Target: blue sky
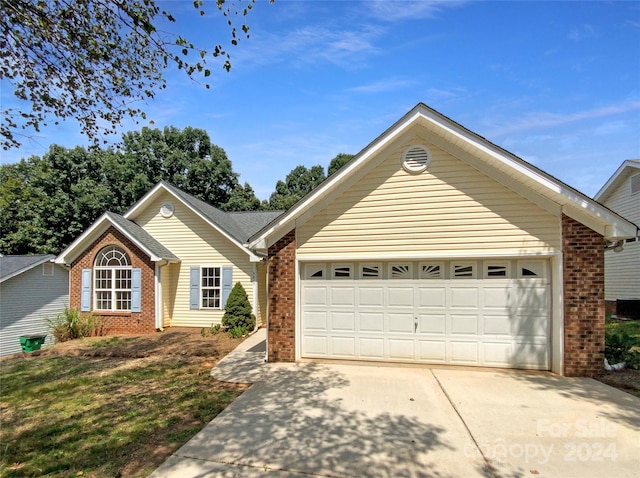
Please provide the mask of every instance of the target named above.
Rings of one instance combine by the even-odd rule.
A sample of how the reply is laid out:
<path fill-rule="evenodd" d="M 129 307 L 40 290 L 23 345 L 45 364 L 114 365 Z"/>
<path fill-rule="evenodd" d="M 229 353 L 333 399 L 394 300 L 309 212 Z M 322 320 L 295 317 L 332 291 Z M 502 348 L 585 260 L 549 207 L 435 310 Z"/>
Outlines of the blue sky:
<path fill-rule="evenodd" d="M 214 143 L 224 148 L 243 182 L 248 181 L 261 199 L 267 198 L 277 182 L 298 164 L 326 166 L 337 153 L 357 153 L 415 105 L 422 101 L 455 121 L 589 195 L 593 196 L 624 159 L 640 158 L 640 2 L 415 2 L 293 1 L 277 0 L 274 5 L 259 1 L 248 17 L 252 37 L 231 49 L 233 68 L 229 74 L 214 64 L 210 90 L 191 82 L 179 72 L 167 72 L 168 88 L 143 108 L 155 127 L 169 126 L 206 128 Z M 201 20 L 193 12 L 192 1 L 160 3 L 179 19 L 174 28 L 204 47 L 230 38 L 218 13 L 212 11 Z M 53 142 L 69 147 L 88 144 L 73 121 L 44 130 L 32 141 L 26 141 L 21 149 L 2 153 L 2 163 L 13 162 L 32 154 L 42 155 Z M 9 104 L 11 92 L 3 83 L 2 104 Z M 127 121 L 121 131 L 141 128 Z"/>

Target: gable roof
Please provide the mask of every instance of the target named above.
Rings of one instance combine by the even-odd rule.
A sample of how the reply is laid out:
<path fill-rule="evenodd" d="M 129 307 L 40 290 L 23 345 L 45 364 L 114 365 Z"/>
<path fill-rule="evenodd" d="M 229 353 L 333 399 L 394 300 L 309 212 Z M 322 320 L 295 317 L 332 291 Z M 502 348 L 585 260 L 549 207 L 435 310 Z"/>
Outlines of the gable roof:
<path fill-rule="evenodd" d="M 70 264 L 94 241 L 111 226 L 115 228 L 144 252 L 154 262 L 165 260 L 169 262 L 180 262 L 179 258 L 142 228 L 140 226 L 118 214 L 111 212 L 105 212 L 85 231 L 63 251 L 56 257 L 55 262 L 61 264 Z"/>
<path fill-rule="evenodd" d="M 14 255 L 0 256 L 0 282 L 3 282 L 34 268 L 44 263 L 52 261 L 56 257 L 51 254 L 41 254 L 39 255 Z"/>
<path fill-rule="evenodd" d="M 633 174 L 640 172 L 640 159 L 630 159 L 624 161 L 596 194 L 594 197 L 595 200 L 604 203 L 620 184 Z"/>
<path fill-rule="evenodd" d="M 261 211 L 226 213 L 164 181 L 160 181 L 123 216 L 128 219 L 132 219 L 145 208 L 148 203 L 152 201 L 163 192 L 169 193 L 206 222 L 213 228 L 254 258 L 256 257 L 245 245 L 249 237 L 254 234 L 283 213 L 280 211 Z"/>
<path fill-rule="evenodd" d="M 144 210 L 150 202 L 163 192 L 167 192 L 204 220 L 213 228 L 239 247 L 249 255 L 252 260 L 258 260 L 257 256 L 244 246 L 247 239 L 283 213 L 280 211 L 224 212 L 164 181 L 160 181 L 146 194 L 129 209 L 123 216 L 112 212 L 106 212 L 56 258 L 56 262 L 69 264 L 87 247 L 110 226 L 114 227 L 129 239 L 148 255 L 152 261 L 164 260 L 178 263 L 180 259 L 133 220 L 137 214 Z"/>
<path fill-rule="evenodd" d="M 489 141 L 422 103 L 420 103 L 411 110 L 361 151 L 340 169 L 294 205 L 285 213 L 249 239 L 249 247 L 255 250 L 264 250 L 294 228 L 298 222 L 303 222 L 356 181 L 373 159 L 398 148 L 403 139 L 407 140 L 416 127 L 433 144 L 547 210 L 558 214 L 562 212 L 598 232 L 608 239 L 630 238 L 636 235 L 637 226 L 580 192 L 509 152 Z"/>

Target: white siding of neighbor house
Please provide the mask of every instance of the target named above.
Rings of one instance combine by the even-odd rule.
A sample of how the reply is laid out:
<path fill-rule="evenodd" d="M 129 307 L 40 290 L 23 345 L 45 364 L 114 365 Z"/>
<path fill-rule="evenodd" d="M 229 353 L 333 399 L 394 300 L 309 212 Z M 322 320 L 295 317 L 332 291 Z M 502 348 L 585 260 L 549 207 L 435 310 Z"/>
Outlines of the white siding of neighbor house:
<path fill-rule="evenodd" d="M 329 257 L 333 259 L 394 256 L 447 256 L 545 254 L 556 252 L 561 248 L 560 218 L 541 208 L 492 179 L 442 150 L 428 144 L 433 158 L 428 169 L 418 174 L 405 172 L 401 164 L 401 155 L 405 147 L 418 141 L 414 140 L 398 148 L 396 152 L 370 170 L 354 185 L 306 222 L 297 227 L 297 254 L 299 259 Z"/>
<path fill-rule="evenodd" d="M 151 203 L 139 215 L 132 219 L 179 258 L 182 262 L 164 267 L 161 274 L 163 297 L 163 322 L 166 326 L 207 327 L 221 322 L 224 309 L 209 309 L 191 310 L 189 306 L 190 266 L 209 266 L 216 267 L 233 266 L 233 283 L 241 282 L 251 302 L 253 297 L 253 265 L 249 259 L 249 255 L 239 247 L 214 229 L 202 219 L 168 193 L 164 193 Z M 166 219 L 160 213 L 161 204 L 170 201 L 174 206 L 174 214 Z"/>
<path fill-rule="evenodd" d="M 640 298 L 640 242 L 625 243 L 622 252 L 606 251 L 605 256 L 605 300 L 615 300 L 619 298 Z M 622 181 L 604 202 L 604 205 L 636 224 L 640 224 L 640 193 L 631 194 L 631 175 Z"/>
<path fill-rule="evenodd" d="M 24 335 L 47 334 L 44 346 L 52 345 L 53 339 L 47 319 L 53 319 L 58 315 L 62 313 L 69 303 L 69 287 L 68 270 L 58 266 L 53 267 L 53 276 L 43 276 L 43 265 L 39 265 L 27 271 L 5 281 L 0 284 L 0 356 L 21 352 L 19 337 Z"/>

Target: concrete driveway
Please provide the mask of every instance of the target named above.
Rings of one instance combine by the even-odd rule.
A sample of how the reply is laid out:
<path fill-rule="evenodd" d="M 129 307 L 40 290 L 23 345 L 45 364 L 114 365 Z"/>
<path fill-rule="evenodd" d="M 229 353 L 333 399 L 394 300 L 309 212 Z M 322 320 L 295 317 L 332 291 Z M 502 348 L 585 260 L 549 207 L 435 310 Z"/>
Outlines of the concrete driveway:
<path fill-rule="evenodd" d="M 544 373 L 508 372 L 438 368 L 310 363 L 292 364 L 263 364 L 258 336 L 249 340 L 214 369 L 214 377 L 231 379 L 235 367 L 237 380 L 249 378 L 257 382 L 153 473 L 152 477 L 299 477 L 303 476 L 352 477 L 516 477 L 535 476 L 558 477 L 640 477 L 640 399 L 590 379 L 568 379 Z"/>

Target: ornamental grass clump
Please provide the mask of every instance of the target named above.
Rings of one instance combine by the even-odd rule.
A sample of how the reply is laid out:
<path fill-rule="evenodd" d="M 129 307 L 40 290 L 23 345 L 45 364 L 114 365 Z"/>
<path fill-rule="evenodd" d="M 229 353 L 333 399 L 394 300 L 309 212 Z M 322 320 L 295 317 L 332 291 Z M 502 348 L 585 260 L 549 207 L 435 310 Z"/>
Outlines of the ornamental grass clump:
<path fill-rule="evenodd" d="M 230 293 L 225 308 L 225 312 L 222 318 L 222 325 L 227 331 L 230 336 L 235 338 L 240 337 L 249 333 L 255 328 L 256 323 L 256 319 L 254 315 L 245 290 L 241 283 L 237 282 Z"/>
<path fill-rule="evenodd" d="M 102 325 L 99 318 L 90 313 L 82 314 L 76 309 L 71 309 L 65 308 L 64 312 L 52 320 L 48 320 L 51 330 L 56 342 L 63 342 L 80 338 L 102 335 Z"/>

